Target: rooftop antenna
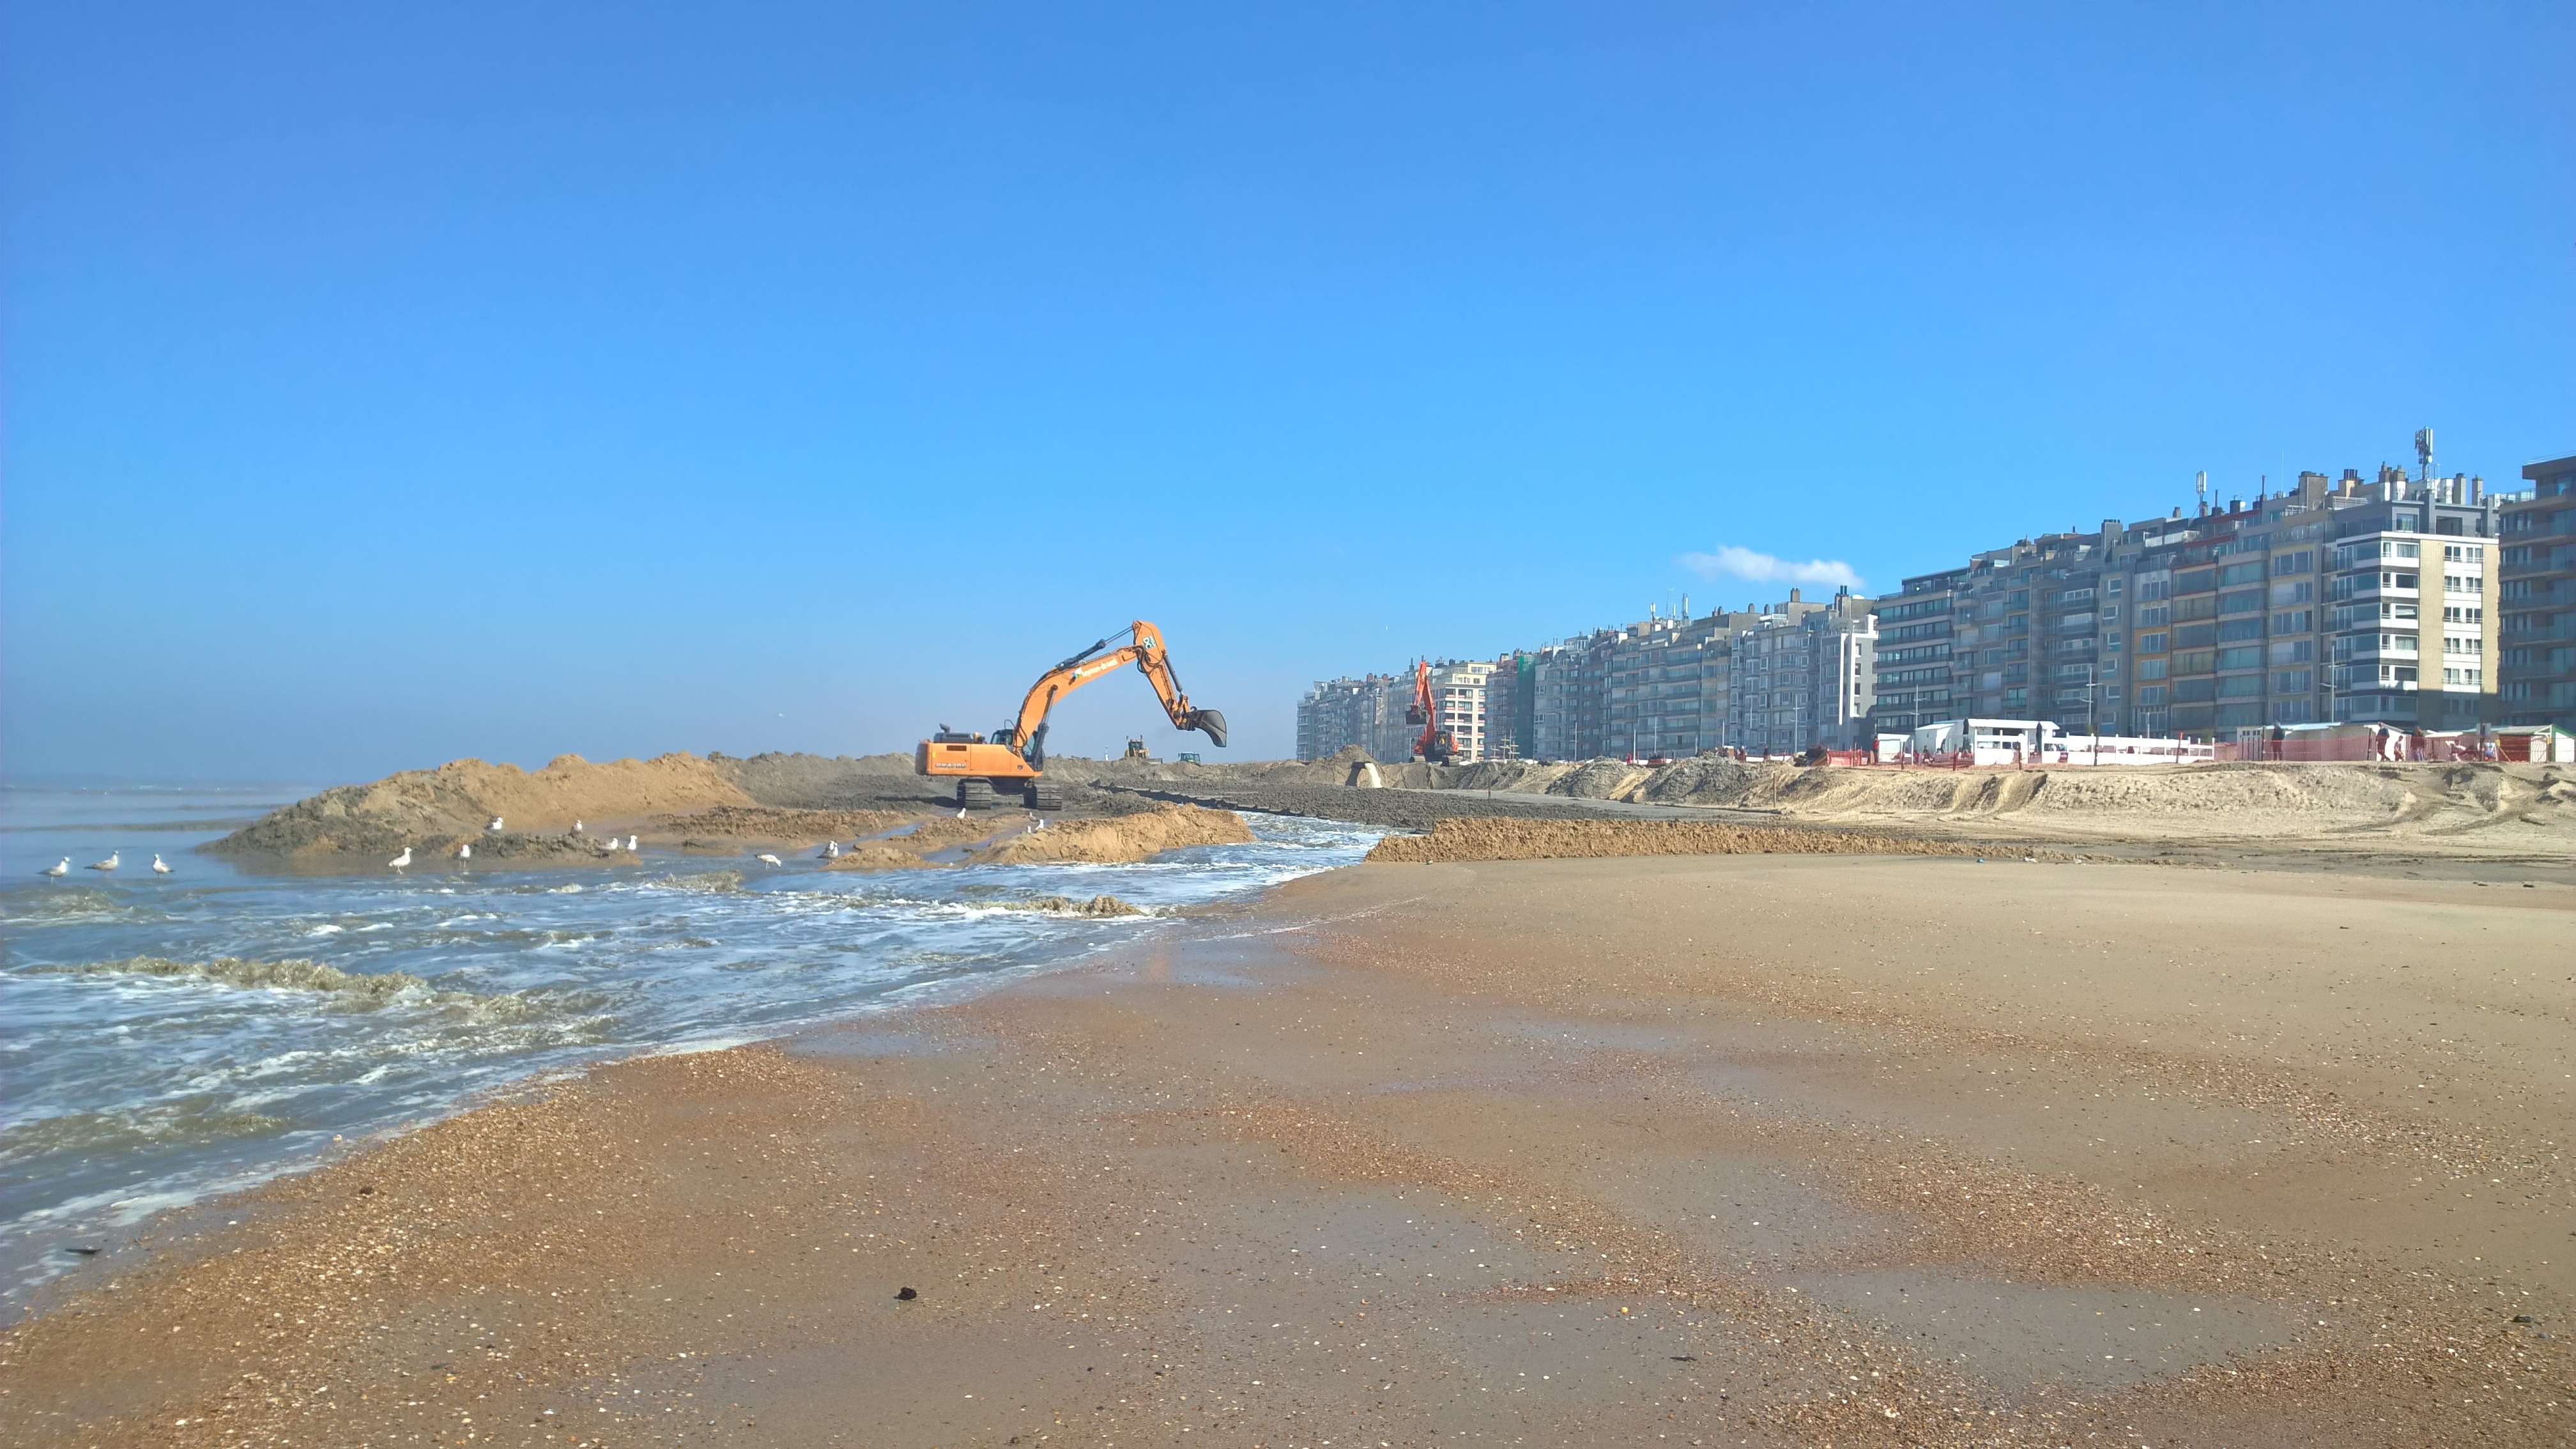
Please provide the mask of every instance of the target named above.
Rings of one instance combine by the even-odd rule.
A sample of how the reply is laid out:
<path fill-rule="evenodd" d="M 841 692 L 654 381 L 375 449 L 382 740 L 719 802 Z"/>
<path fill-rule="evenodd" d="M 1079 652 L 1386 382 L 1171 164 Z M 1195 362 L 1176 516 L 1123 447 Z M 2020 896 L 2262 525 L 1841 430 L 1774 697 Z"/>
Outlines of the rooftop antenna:
<path fill-rule="evenodd" d="M 2434 431 L 2429 427 L 2418 429 L 2414 435 L 2414 444 L 2421 471 L 2419 481 L 2429 481 L 2434 453 Z"/>
<path fill-rule="evenodd" d="M 2195 485 L 2199 501 L 2199 512 L 2205 516 L 2207 512 L 2208 476 L 2205 470 L 2197 471 Z"/>

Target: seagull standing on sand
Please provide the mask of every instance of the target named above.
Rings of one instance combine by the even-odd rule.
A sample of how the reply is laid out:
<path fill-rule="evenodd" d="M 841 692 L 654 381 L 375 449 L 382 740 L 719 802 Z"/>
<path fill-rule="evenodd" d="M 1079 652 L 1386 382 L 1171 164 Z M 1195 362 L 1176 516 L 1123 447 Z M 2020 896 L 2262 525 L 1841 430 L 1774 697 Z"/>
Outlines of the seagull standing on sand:
<path fill-rule="evenodd" d="M 783 864 L 780 858 L 774 854 L 764 852 L 756 856 L 757 860 L 767 865 L 775 867 Z"/>
<path fill-rule="evenodd" d="M 399 856 L 395 858 L 388 863 L 391 868 L 398 869 L 407 868 L 412 862 L 412 849 L 407 845 Z"/>
<path fill-rule="evenodd" d="M 456 853 L 456 858 L 461 860 L 470 858 L 472 853 L 470 842 L 461 842 Z"/>
<path fill-rule="evenodd" d="M 154 873 L 161 875 L 167 875 L 172 873 L 172 868 L 167 865 L 156 852 L 153 857 L 151 868 Z"/>
<path fill-rule="evenodd" d="M 121 861 L 121 852 L 112 851 L 110 856 L 104 860 L 90 864 L 87 868 L 104 872 L 113 872 L 119 868 Z"/>
<path fill-rule="evenodd" d="M 67 876 L 69 868 L 68 857 L 64 857 L 54 866 L 47 868 L 39 873 L 47 877 L 60 878 Z"/>
<path fill-rule="evenodd" d="M 487 832 L 497 833 L 502 831 L 504 826 L 504 819 L 500 816 L 495 816 L 487 827 Z"/>
<path fill-rule="evenodd" d="M 627 838 L 625 849 L 631 853 L 638 852 L 638 844 L 636 835 L 630 834 Z"/>
<path fill-rule="evenodd" d="M 836 859 L 841 853 L 841 848 L 836 840 L 828 841 L 822 856 L 827 859 Z"/>
<path fill-rule="evenodd" d="M 582 820 L 576 819 L 572 826 L 572 832 L 577 834 L 584 833 L 584 824 Z"/>

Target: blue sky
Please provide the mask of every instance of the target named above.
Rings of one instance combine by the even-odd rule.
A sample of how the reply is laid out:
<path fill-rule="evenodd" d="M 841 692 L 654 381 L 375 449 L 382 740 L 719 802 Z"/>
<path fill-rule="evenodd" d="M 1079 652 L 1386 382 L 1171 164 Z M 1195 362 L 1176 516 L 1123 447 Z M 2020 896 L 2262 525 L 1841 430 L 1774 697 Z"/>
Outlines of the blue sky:
<path fill-rule="evenodd" d="M 1044 664 L 1138 615 L 1163 624 L 1192 693 L 1233 718 L 1237 759 L 1288 753 L 1295 695 L 1315 677 L 1542 642 L 1690 594 L 1695 609 L 1782 596 L 1786 585 L 1705 574 L 1743 551 L 1844 567 L 1875 590 L 2019 535 L 2187 504 L 2195 469 L 2228 494 L 2297 472 L 2404 460 L 2413 428 L 2437 427 L 2443 465 L 2499 479 L 2576 447 L 2576 128 L 2562 96 L 2576 17 L 2567 6 L 1294 6 L 42 6 L 11 0 L 4 12 L 5 250 L 0 252 L 0 761 L 13 776 L 353 779 L 450 758 L 904 748 L 937 721 L 989 727 Z M 1059 711 L 1059 749 L 1178 748 L 1139 680 L 1113 678 Z"/>

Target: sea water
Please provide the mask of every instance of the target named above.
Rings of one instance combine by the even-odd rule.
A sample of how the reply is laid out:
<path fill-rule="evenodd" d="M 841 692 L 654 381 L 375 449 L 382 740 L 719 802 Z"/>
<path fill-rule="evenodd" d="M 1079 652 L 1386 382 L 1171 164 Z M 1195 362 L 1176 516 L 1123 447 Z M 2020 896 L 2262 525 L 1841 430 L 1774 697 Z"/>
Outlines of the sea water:
<path fill-rule="evenodd" d="M 499 1088 L 605 1059 L 744 1043 L 831 1018 L 938 1000 L 1179 927 L 1176 909 L 1248 896 L 1290 878 L 1358 860 L 1377 833 L 1285 817 L 1248 816 L 1256 843 L 1184 849 L 1135 865 L 973 866 L 867 874 L 649 851 L 620 865 L 514 870 L 426 860 L 405 871 L 321 874 L 262 871 L 194 849 L 307 789 L 76 790 L 10 787 L 0 799 L 0 1319 L 18 1315 L 33 1289 L 158 1211 L 308 1166 L 340 1144 L 441 1118 Z M 1157 914 L 1098 920 L 1007 909 L 1005 902 L 1107 893 Z M 84 868 L 114 850 L 123 857 L 113 874 Z M 68 855 L 72 870 L 58 881 L 38 872 Z"/>

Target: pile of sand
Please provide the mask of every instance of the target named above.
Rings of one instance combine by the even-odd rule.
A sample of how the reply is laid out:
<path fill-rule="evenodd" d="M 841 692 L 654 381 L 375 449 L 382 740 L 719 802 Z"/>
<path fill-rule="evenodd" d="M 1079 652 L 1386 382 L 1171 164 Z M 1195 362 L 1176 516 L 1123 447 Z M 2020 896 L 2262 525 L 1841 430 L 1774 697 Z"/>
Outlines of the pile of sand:
<path fill-rule="evenodd" d="M 681 835 L 685 846 L 767 843 L 804 847 L 877 834 L 914 818 L 906 812 L 886 810 L 818 810 L 731 806 L 720 806 L 687 815 L 657 817 L 651 833 L 658 835 Z"/>
<path fill-rule="evenodd" d="M 856 757 L 827 757 L 802 753 L 766 752 L 743 760 L 712 751 L 708 763 L 753 800 L 767 806 L 809 809 L 849 808 L 877 800 L 890 783 L 902 786 L 915 779 L 913 757 L 908 753 L 891 753 Z"/>
<path fill-rule="evenodd" d="M 1834 832 L 1747 827 L 1692 821 L 1559 821 L 1485 817 L 1443 820 L 1427 835 L 1385 837 L 1366 856 L 1368 862 L 1417 863 L 1670 855 L 1766 854 L 1869 854 L 1974 855 L 1979 848 L 1961 843 Z"/>
<path fill-rule="evenodd" d="M 710 762 L 689 754 L 669 754 L 646 760 L 623 759 L 597 765 L 565 754 L 535 773 L 467 758 L 430 770 L 399 773 L 370 784 L 338 787 L 281 809 L 207 847 L 216 852 L 308 858 L 342 855 L 391 855 L 407 847 L 450 849 L 457 840 L 475 840 L 478 855 L 553 854 L 582 845 L 559 846 L 548 840 L 511 842 L 485 839 L 487 822 L 503 816 L 510 834 L 559 837 L 578 819 L 602 821 L 755 802 Z"/>
<path fill-rule="evenodd" d="M 1255 838 L 1241 817 L 1231 811 L 1207 809 L 1189 805 L 1166 805 L 1151 811 L 1107 820 L 1074 821 L 1052 824 L 1044 830 L 1025 832 L 971 854 L 973 864 L 1093 863 L 1127 863 L 1145 860 L 1166 850 L 1192 846 L 1251 843 Z"/>

